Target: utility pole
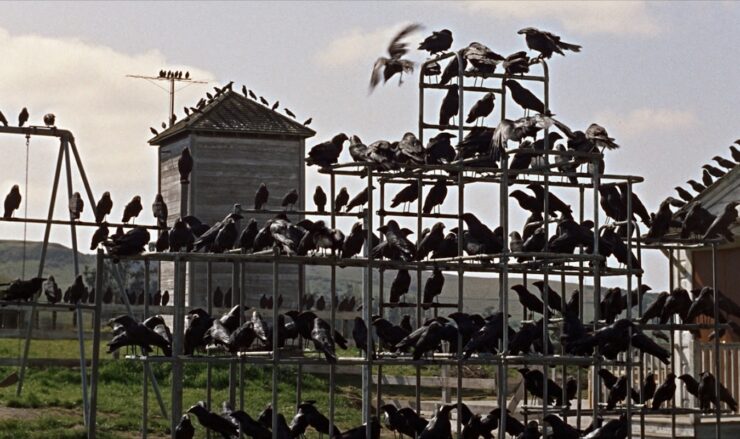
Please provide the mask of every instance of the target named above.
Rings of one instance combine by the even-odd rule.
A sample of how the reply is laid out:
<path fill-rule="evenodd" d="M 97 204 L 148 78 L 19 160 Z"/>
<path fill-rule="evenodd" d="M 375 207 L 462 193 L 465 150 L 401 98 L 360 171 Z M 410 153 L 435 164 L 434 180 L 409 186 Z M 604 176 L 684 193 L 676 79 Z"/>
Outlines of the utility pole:
<path fill-rule="evenodd" d="M 175 100 L 175 84 L 179 82 L 183 82 L 191 84 L 207 84 L 207 81 L 200 81 L 190 78 L 189 72 L 160 70 L 159 75 L 157 76 L 135 75 L 126 75 L 126 77 L 137 79 L 142 79 L 150 81 L 169 94 L 169 106 L 168 127 L 173 127 L 175 120 L 175 112 L 174 108 Z M 169 83 L 169 89 L 160 86 L 156 82 L 164 81 Z"/>

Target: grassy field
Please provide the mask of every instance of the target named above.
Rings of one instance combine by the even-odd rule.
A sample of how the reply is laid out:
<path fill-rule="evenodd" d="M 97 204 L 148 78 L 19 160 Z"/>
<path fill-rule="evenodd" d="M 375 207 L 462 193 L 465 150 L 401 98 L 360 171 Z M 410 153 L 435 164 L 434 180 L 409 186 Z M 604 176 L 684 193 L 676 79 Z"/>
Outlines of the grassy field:
<path fill-rule="evenodd" d="M 0 438 L 83 438 L 84 434 L 81 412 L 82 403 L 78 368 L 59 367 L 33 368 L 29 369 L 22 397 L 15 397 L 15 386 L 0 388 Z M 115 360 L 108 354 L 101 353 L 103 361 L 101 365 L 98 413 L 98 432 L 100 438 L 127 438 L 140 437 L 142 403 L 142 365 L 133 361 Z M 360 376 L 337 376 L 335 423 L 343 430 L 361 424 L 361 409 Z M 245 366 L 245 410 L 255 418 L 271 400 L 271 367 Z M 183 396 L 183 406 L 186 408 L 200 400 L 205 400 L 206 366 L 198 364 L 188 364 L 185 368 Z M 77 358 L 78 347 L 76 341 L 33 341 L 30 358 Z M 296 368 L 280 367 L 279 410 L 290 420 L 294 412 Z M 314 399 L 323 412 L 328 412 L 328 376 L 303 374 L 303 399 Z M 168 423 L 162 416 L 150 387 L 149 394 L 149 436 L 156 438 L 168 437 Z M 228 398 L 228 366 L 213 369 L 212 381 L 213 385 L 212 400 L 215 408 Z M 169 365 L 152 365 L 162 392 L 166 408 L 170 407 Z M 17 340 L 0 340 L 0 358 L 18 357 L 19 347 Z M 384 389 L 384 398 L 413 398 L 413 388 L 394 387 Z M 397 367 L 383 369 L 386 374 L 413 375 L 414 367 Z M 428 389 L 422 394 L 425 399 L 439 398 L 439 389 Z M 427 376 L 439 374 L 438 368 L 422 368 L 422 374 Z M 0 367 L 0 379 L 13 372 L 16 368 Z M 481 398 L 486 396 L 480 392 L 466 392 L 465 398 Z M 487 376 L 491 372 L 483 369 L 474 375 Z M 204 430 L 196 425 L 199 438 Z M 356 354 L 356 352 L 344 352 L 340 355 Z M 87 355 L 92 351 L 88 344 Z"/>

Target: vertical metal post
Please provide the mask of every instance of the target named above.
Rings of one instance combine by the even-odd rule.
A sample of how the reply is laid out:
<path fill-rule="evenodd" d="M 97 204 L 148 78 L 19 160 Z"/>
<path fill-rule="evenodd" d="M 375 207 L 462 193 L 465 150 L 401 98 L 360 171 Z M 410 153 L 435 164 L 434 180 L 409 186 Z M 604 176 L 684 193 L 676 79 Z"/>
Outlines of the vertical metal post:
<path fill-rule="evenodd" d="M 206 294 L 206 305 L 208 314 L 212 316 L 213 310 L 213 303 L 212 299 L 213 287 L 212 262 L 206 262 L 206 281 L 207 285 Z M 212 407 L 212 364 L 210 361 L 206 363 L 206 403 L 208 407 Z M 211 431 L 206 428 L 206 435 L 207 439 L 211 439 Z M 241 325 L 241 319 L 243 318 L 243 314 L 240 309 L 240 327 Z"/>
<path fill-rule="evenodd" d="M 84 332 L 83 313 L 77 302 L 75 309 L 77 324 L 77 333 L 79 346 L 80 364 L 80 369 L 84 418 L 85 426 L 89 420 L 87 418 L 89 410 L 88 399 L 87 375 L 85 349 L 84 344 Z M 71 199 L 73 192 L 69 145 L 66 137 L 63 137 L 61 142 L 64 148 L 65 170 L 67 183 L 68 199 Z M 72 213 L 69 211 L 71 239 L 74 271 L 75 278 L 79 275 L 79 267 L 77 245 L 76 225 Z"/>
<path fill-rule="evenodd" d="M 43 277 L 44 267 L 51 226 L 61 170 L 62 161 L 65 150 L 65 142 L 61 140 L 60 145 L 52 188 L 52 193 L 47 218 L 37 277 Z M 20 396 L 22 392 L 30 346 L 33 327 L 33 323 L 35 319 L 37 301 L 32 302 L 31 310 L 27 312 L 28 318 L 23 351 L 20 364 L 19 379 L 16 390 L 16 395 Z"/>
<path fill-rule="evenodd" d="M 298 311 L 302 312 L 304 307 L 305 287 L 306 278 L 305 277 L 305 265 L 301 264 L 298 269 L 298 274 L 299 278 L 298 283 Z M 298 362 L 297 366 L 296 389 L 296 409 L 302 400 L 302 364 Z M 299 341 L 301 347 L 303 345 L 303 341 L 299 334 Z M 330 204 L 333 211 L 332 200 Z"/>
<path fill-rule="evenodd" d="M 669 291 L 672 292 L 675 287 L 674 282 L 674 256 L 673 249 L 668 249 L 669 273 Z M 675 351 L 675 330 L 669 330 L 669 336 L 671 359 L 671 372 L 674 372 L 676 356 Z M 672 410 L 671 415 L 671 427 L 672 437 L 676 437 L 676 415 L 675 410 Z M 676 403 L 675 392 L 671 399 L 672 405 L 675 409 Z M 669 324 L 674 324 L 676 317 L 674 314 L 670 319 Z"/>
<path fill-rule="evenodd" d="M 372 341 L 371 319 L 372 297 L 372 254 L 370 247 L 372 242 L 373 214 L 372 168 L 367 166 L 368 193 L 368 207 L 365 213 L 365 220 L 368 230 L 367 243 L 365 247 L 368 264 L 366 269 L 367 277 L 363 294 L 363 318 L 368 326 L 366 344 L 367 348 L 363 368 L 363 421 L 366 426 L 366 439 L 372 439 L 371 409 L 372 405 L 372 362 L 373 356 L 371 348 L 373 346 Z M 333 428 L 333 419 L 330 428 Z"/>
<path fill-rule="evenodd" d="M 101 324 L 103 276 L 104 269 L 103 258 L 103 250 L 99 249 L 96 256 L 96 269 L 95 286 L 96 290 L 95 301 L 92 350 L 91 368 L 90 391 L 90 401 L 88 419 L 88 439 L 95 439 L 96 433 L 96 423 L 98 392 L 99 360 L 99 356 L 101 340 Z"/>
<path fill-rule="evenodd" d="M 175 434 L 175 430 L 182 413 L 182 372 L 183 364 L 179 357 L 183 352 L 184 313 L 183 313 L 185 297 L 185 270 L 184 263 L 178 255 L 174 261 L 174 272 L 173 305 L 173 333 L 172 352 L 171 409 L 171 430 L 172 438 L 176 439 Z"/>
<path fill-rule="evenodd" d="M 721 437 L 721 408 L 722 404 L 720 400 L 720 379 L 721 375 L 720 368 L 720 343 L 719 320 L 719 299 L 717 287 L 717 273 L 716 260 L 717 244 L 712 242 L 711 247 L 713 301 L 713 311 L 714 347 L 713 357 L 714 361 L 715 389 L 716 400 L 717 404 L 715 408 L 715 437 L 718 439 Z"/>
<path fill-rule="evenodd" d="M 148 367 L 149 363 L 144 361 L 143 365 L 142 396 L 142 423 L 141 430 L 142 438 L 146 439 L 148 432 Z M 145 293 L 144 310 L 144 320 L 146 320 L 149 316 L 150 288 L 149 290 L 150 274 L 150 262 L 147 258 L 144 262 L 145 276 L 145 282 L 144 289 Z M 102 291 L 98 293 L 96 289 L 96 295 L 102 294 Z"/>
<path fill-rule="evenodd" d="M 385 270 L 379 268 L 379 277 L 378 290 L 379 294 L 378 305 L 378 314 L 382 319 L 384 316 L 385 305 L 384 284 L 384 278 Z M 378 363 L 377 367 L 376 396 L 376 413 L 381 413 L 382 397 L 382 387 L 383 365 Z M 384 223 L 385 193 L 385 182 L 379 178 L 379 222 L 381 227 Z M 371 256 L 373 231 L 366 216 L 364 227 L 368 232 L 366 237 L 365 250 L 365 257 L 370 261 Z M 372 265 L 369 261 L 368 268 L 365 273 L 366 278 L 365 283 L 370 282 L 367 280 L 372 278 Z M 372 334 L 372 327 L 370 320 L 366 320 L 368 327 L 368 331 Z M 372 221 L 372 215 L 368 218 Z"/>
<path fill-rule="evenodd" d="M 630 179 L 627 183 L 627 246 L 628 250 L 627 259 L 627 306 L 626 315 L 627 319 L 631 321 L 632 317 L 632 307 L 631 292 L 633 271 L 632 248 L 632 234 L 633 230 L 632 215 L 633 211 L 632 200 L 632 183 Z M 632 327 L 628 327 L 628 348 L 626 354 L 627 395 L 626 402 L 627 419 L 631 420 L 632 412 L 632 400 L 631 396 L 633 388 L 633 369 L 632 365 L 633 361 L 632 334 Z M 632 429 L 631 424 L 627 430 L 627 438 L 632 439 Z"/>
<path fill-rule="evenodd" d="M 279 349 L 277 349 L 278 341 L 278 333 L 273 323 L 272 343 L 273 347 L 272 352 L 272 400 L 271 398 L 272 413 L 271 424 L 273 432 L 278 432 L 278 427 L 277 415 L 279 409 L 278 400 L 279 356 L 280 358 Z M 277 321 L 277 298 L 279 291 L 279 251 L 276 246 L 273 250 L 273 318 Z M 333 425 L 333 418 L 330 424 Z"/>
<path fill-rule="evenodd" d="M 508 153 L 505 151 L 501 151 L 501 179 L 499 195 L 500 199 L 500 217 L 499 221 L 503 231 L 502 253 L 499 261 L 501 265 L 499 300 L 499 308 L 503 316 L 501 359 L 498 363 L 498 404 L 501 410 L 499 437 L 503 438 L 506 431 L 507 418 L 506 414 L 507 406 L 507 379 L 508 363 L 505 358 L 508 354 L 508 329 L 509 323 L 508 312 L 508 267 L 509 269 L 508 212 L 509 172 L 508 167 Z"/>
<path fill-rule="evenodd" d="M 237 368 L 237 366 L 232 360 L 229 364 L 229 401 L 232 407 L 236 407 Z M 232 283 L 231 287 L 232 291 L 232 298 L 239 298 L 239 269 L 238 264 L 235 262 L 231 264 L 232 273 Z M 277 302 L 277 295 L 273 295 L 273 302 Z M 273 322 L 273 328 L 275 327 Z"/>

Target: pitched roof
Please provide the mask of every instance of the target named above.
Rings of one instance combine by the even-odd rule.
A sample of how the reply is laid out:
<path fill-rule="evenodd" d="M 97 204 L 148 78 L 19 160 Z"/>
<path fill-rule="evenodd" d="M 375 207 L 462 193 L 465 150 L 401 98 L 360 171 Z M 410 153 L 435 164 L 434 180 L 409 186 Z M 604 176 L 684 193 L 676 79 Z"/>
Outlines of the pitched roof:
<path fill-rule="evenodd" d="M 275 111 L 232 91 L 227 91 L 214 98 L 198 112 L 191 114 L 149 140 L 150 145 L 159 145 L 176 136 L 187 133 L 243 135 L 270 135 L 306 138 L 314 136 L 315 131 Z"/>

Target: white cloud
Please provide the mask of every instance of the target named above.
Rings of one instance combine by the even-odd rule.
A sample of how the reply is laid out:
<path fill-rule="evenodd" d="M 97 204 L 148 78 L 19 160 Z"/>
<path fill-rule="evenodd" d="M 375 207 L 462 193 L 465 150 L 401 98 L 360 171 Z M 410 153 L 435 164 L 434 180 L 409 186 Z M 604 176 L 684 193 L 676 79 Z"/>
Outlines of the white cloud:
<path fill-rule="evenodd" d="M 0 27 L 0 98 L 0 108 L 12 125 L 17 124 L 17 116 L 22 107 L 27 107 L 30 114 L 29 125 L 43 125 L 42 118 L 47 111 L 56 114 L 57 126 L 73 131 L 89 179 L 96 197 L 108 189 L 114 197 L 114 216 L 118 218 L 125 204 L 135 194 L 140 194 L 146 205 L 152 201 L 156 190 L 156 149 L 146 143 L 151 136 L 150 125 L 161 130 L 160 123 L 167 118 L 167 94 L 146 81 L 126 78 L 126 74 L 156 75 L 160 68 L 189 71 L 192 77 L 208 80 L 214 77 L 210 72 L 190 66 L 173 64 L 156 50 L 132 54 L 123 53 L 108 47 L 69 38 L 53 38 L 35 35 L 12 35 Z M 29 196 L 29 216 L 46 216 L 51 182 L 58 143 L 43 138 L 31 138 L 31 166 Z M 0 189 L 3 197 L 11 184 L 23 184 L 24 138 L 0 134 L 0 152 L 4 166 Z M 189 87 L 176 93 L 176 109 L 179 117 L 186 102 L 192 105 L 205 88 L 201 85 Z M 67 206 L 66 186 L 62 187 L 56 206 Z M 2 237 L 13 235 L 12 227 L 3 226 Z M 58 216 L 65 211 L 57 209 Z"/>
<path fill-rule="evenodd" d="M 624 114 L 609 111 L 597 115 L 594 121 L 608 128 L 610 134 L 618 138 L 623 136 L 636 138 L 647 133 L 665 132 L 677 130 L 684 130 L 696 126 L 698 122 L 697 116 L 692 111 L 667 108 L 639 108 Z"/>
<path fill-rule="evenodd" d="M 465 8 L 476 13 L 487 13 L 492 17 L 499 20 L 538 20 L 549 19 L 558 21 L 568 32 L 579 34 L 591 34 L 598 33 L 620 35 L 626 34 L 653 35 L 659 32 L 659 25 L 648 9 L 647 2 L 641 1 L 561 1 L 468 1 L 463 3 Z"/>
<path fill-rule="evenodd" d="M 388 56 L 387 48 L 390 41 L 407 23 L 397 23 L 397 24 L 368 32 L 360 28 L 353 28 L 348 32 L 332 40 L 330 44 L 317 54 L 317 61 L 322 65 L 333 67 L 341 67 L 353 64 L 372 58 L 373 62 L 379 56 Z M 406 40 L 411 42 L 409 48 L 416 40 L 412 36 Z"/>

